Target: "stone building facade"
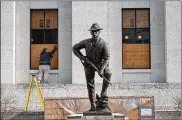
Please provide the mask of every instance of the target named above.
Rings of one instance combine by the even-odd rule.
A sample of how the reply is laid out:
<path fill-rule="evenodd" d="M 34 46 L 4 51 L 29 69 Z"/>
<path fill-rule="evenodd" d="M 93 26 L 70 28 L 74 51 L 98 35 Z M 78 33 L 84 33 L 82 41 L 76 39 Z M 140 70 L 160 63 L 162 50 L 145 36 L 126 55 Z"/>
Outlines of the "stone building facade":
<path fill-rule="evenodd" d="M 110 95 L 122 96 L 133 95 L 131 96 L 144 95 L 154 96 L 155 98 L 156 111 L 167 111 L 170 107 L 170 111 L 178 111 L 177 106 L 179 105 L 175 101 L 176 99 L 180 99 L 181 93 L 181 86 L 178 84 L 181 83 L 181 6 L 180 1 L 136 1 L 70 1 L 66 2 L 60 1 L 1 1 L 1 81 L 2 87 L 7 92 L 15 92 L 18 101 L 22 101 L 16 104 L 18 108 L 22 109 L 26 93 L 27 85 L 32 74 L 37 74 L 39 70 L 30 70 L 30 51 L 31 53 L 30 44 L 30 18 L 30 9 L 58 9 L 58 69 L 50 71 L 50 79 L 49 81 L 50 85 L 42 88 L 46 97 L 65 97 L 71 94 L 75 96 L 80 95 L 80 97 L 87 95 L 86 90 L 82 91 L 83 86 L 79 84 L 86 84 L 83 68 L 78 58 L 75 57 L 72 52 L 72 46 L 76 43 L 91 36 L 88 30 L 93 22 L 98 22 L 103 29 L 100 36 L 107 41 L 110 47 L 111 56 L 110 59 L 110 65 L 112 73 L 113 73 L 112 78 L 113 87 L 109 91 Z M 122 8 L 150 8 L 150 63 L 151 65 L 150 69 L 122 69 L 122 53 L 123 55 L 122 46 Z M 102 82 L 98 76 L 96 76 L 96 83 Z"/>

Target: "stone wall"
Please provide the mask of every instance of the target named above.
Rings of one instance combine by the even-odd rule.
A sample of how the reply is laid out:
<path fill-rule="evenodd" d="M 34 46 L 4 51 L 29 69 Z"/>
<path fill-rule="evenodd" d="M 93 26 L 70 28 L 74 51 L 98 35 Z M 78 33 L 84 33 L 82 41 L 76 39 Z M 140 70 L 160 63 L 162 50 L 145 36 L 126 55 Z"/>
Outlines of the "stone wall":
<path fill-rule="evenodd" d="M 16 112 L 11 114 L 14 114 L 12 118 L 9 120 L 46 120 L 44 116 L 44 112 L 43 111 L 41 112 Z"/>
<path fill-rule="evenodd" d="M 1 79 L 3 83 L 15 83 L 15 73 L 13 73 L 15 69 L 15 52 L 12 51 L 14 51 L 15 43 L 14 22 L 14 17 L 15 3 L 11 1 L 1 1 Z"/>
<path fill-rule="evenodd" d="M 155 109 L 156 113 L 160 113 L 156 116 L 160 117 L 162 113 L 162 111 L 167 115 L 166 113 L 169 112 L 169 116 L 174 117 L 175 115 L 179 115 L 181 102 L 181 85 L 179 84 L 149 84 L 127 84 L 117 83 L 119 84 L 114 84 L 108 88 L 108 94 L 110 97 L 119 96 L 154 96 Z M 49 97 L 49 98 L 70 97 L 87 97 L 87 92 L 86 85 L 76 84 L 69 84 L 65 85 L 57 84 L 51 84 L 42 86 L 41 87 L 44 98 Z M 3 84 L 1 90 L 2 88 L 2 92 L 1 97 L 3 101 L 3 99 L 12 98 L 14 101 L 14 103 L 10 105 L 16 110 L 20 111 L 24 111 L 24 107 L 26 99 L 28 89 L 28 85 L 9 85 Z M 31 94 L 30 99 L 28 110 L 28 112 L 34 111 L 35 112 L 42 111 L 42 110 L 38 94 L 34 85 L 34 89 L 33 89 Z M 100 94 L 101 89 L 101 85 L 96 85 L 96 93 Z"/>
<path fill-rule="evenodd" d="M 14 114 L 13 117 L 12 116 L 10 120 L 31 120 L 29 119 L 36 120 L 46 120 L 48 119 L 44 119 L 46 118 L 46 116 L 44 112 L 18 112 L 14 113 L 10 113 L 10 115 Z M 181 115 L 180 113 L 182 112 L 178 111 L 156 111 L 155 114 L 155 120 L 181 120 Z M 55 120 L 53 115 L 52 117 L 51 115 L 51 118 L 49 120 Z M 59 120 L 63 120 L 65 119 L 61 119 Z"/>
<path fill-rule="evenodd" d="M 166 52 L 166 68 L 167 82 L 174 83 L 181 83 L 181 5 L 180 1 L 169 1 L 165 2 L 165 9 L 166 29 L 165 28 L 166 37 L 165 41 L 166 47 L 165 46 Z"/>
<path fill-rule="evenodd" d="M 119 84 L 114 84 L 108 88 L 108 95 L 111 96 L 154 96 L 155 108 L 157 110 L 164 110 L 162 111 L 172 110 L 176 111 L 179 110 L 178 106 L 180 103 L 181 97 L 181 85 L 179 84 L 131 84 L 127 84 L 117 83 Z M 65 85 L 57 84 L 49 84 L 49 85 L 42 87 L 41 87 L 44 98 L 45 97 L 87 97 L 87 92 L 86 85 L 70 84 Z M 12 105 L 19 109 L 23 110 L 25 102 L 28 89 L 28 85 L 4 85 L 3 83 L 2 88 L 2 98 L 10 97 L 14 99 L 16 104 Z M 28 109 L 31 111 L 42 111 L 38 95 L 36 89 L 34 88 L 31 95 L 30 100 L 30 105 Z M 101 89 L 101 85 L 96 85 L 96 93 L 100 94 Z"/>

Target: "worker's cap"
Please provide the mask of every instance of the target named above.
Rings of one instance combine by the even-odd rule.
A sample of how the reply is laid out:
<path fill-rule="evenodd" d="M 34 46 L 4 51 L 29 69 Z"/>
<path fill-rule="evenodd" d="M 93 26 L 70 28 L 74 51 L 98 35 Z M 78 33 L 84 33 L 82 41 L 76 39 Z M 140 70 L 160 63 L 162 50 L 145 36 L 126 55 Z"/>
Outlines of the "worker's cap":
<path fill-rule="evenodd" d="M 46 51 L 47 49 L 48 48 L 43 48 L 42 51 Z"/>

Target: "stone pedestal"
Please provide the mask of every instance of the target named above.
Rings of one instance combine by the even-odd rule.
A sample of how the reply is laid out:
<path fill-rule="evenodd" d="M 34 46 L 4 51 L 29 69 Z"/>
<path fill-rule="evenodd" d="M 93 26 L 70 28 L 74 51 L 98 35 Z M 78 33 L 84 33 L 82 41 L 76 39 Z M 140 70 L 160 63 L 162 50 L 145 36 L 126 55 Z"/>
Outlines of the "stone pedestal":
<path fill-rule="evenodd" d="M 92 111 L 94 112 L 89 111 L 87 112 L 83 112 L 83 116 L 112 116 L 112 113 L 110 112 L 98 112 Z"/>
<path fill-rule="evenodd" d="M 110 114 L 104 113 L 90 113 L 92 114 L 85 113 L 87 114 L 83 113 L 85 114 L 77 114 L 68 116 L 67 120 L 126 120 L 125 116 L 123 114 L 115 113 Z M 92 115 L 93 114 L 95 115 Z"/>

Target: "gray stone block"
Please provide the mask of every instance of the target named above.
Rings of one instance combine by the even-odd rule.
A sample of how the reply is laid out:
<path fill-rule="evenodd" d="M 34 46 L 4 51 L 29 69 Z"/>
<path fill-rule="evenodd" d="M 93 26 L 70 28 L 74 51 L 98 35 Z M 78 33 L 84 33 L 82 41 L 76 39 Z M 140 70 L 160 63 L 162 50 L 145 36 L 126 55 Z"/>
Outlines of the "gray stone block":
<path fill-rule="evenodd" d="M 77 114 L 68 116 L 67 120 L 126 120 L 126 118 L 123 114 L 113 113 L 111 114 L 113 115 L 99 115 L 96 113 L 98 115 L 93 115 L 83 116 L 83 114 Z"/>
<path fill-rule="evenodd" d="M 83 120 L 114 120 L 114 117 L 112 116 L 84 116 L 80 119 Z"/>

